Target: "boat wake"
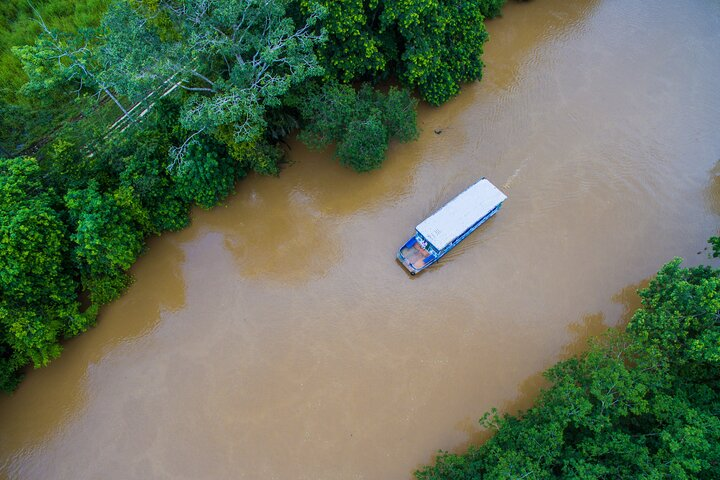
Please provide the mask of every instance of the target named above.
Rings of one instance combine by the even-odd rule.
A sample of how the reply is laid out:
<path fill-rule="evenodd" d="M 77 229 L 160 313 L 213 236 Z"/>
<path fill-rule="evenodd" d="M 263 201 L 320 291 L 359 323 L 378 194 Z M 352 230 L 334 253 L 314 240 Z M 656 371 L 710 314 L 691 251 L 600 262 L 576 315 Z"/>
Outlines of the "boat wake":
<path fill-rule="evenodd" d="M 527 157 L 521 164 L 513 173 L 503 185 L 501 189 L 505 190 L 509 189 L 514 181 L 516 179 L 520 172 L 525 166 L 528 160 Z"/>

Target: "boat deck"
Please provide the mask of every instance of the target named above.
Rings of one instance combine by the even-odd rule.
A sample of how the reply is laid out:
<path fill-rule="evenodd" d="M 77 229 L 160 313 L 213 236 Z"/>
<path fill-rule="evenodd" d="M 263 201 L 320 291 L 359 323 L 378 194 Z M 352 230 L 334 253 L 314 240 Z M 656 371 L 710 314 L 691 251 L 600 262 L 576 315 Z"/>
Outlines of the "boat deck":
<path fill-rule="evenodd" d="M 424 260 L 431 254 L 418 243 L 419 242 L 414 242 L 410 247 L 403 247 L 400 252 L 405 259 L 406 259 L 408 263 L 418 270 L 422 268 L 425 264 Z"/>

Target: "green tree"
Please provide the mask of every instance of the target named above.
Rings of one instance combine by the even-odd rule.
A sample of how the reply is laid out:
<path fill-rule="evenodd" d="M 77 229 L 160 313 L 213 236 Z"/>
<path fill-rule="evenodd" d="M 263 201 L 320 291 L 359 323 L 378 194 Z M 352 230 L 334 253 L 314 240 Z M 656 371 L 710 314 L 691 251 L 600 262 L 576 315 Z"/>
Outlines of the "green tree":
<path fill-rule="evenodd" d="M 483 0 L 479 6 L 481 14 L 486 18 L 493 18 L 501 14 L 501 10 L 507 0 Z"/>
<path fill-rule="evenodd" d="M 373 89 L 365 83 L 357 92 L 352 86 L 330 82 L 312 91 L 300 108 L 306 124 L 299 138 L 313 148 L 323 148 L 333 143 L 337 143 L 336 156 L 343 164 L 348 165 L 360 172 L 378 168 L 384 160 L 389 140 L 393 138 L 405 142 L 418 137 L 415 109 L 416 102 L 407 91 L 392 87 L 387 95 Z"/>
<path fill-rule="evenodd" d="M 496 16 L 505 0 L 318 0 L 300 0 L 301 11 L 308 12 L 319 2 L 328 13 L 321 23 L 328 33 L 328 41 L 318 48 L 324 65 L 334 78 L 342 82 L 366 79 L 379 80 L 395 76 L 406 86 L 418 89 L 422 98 L 434 105 L 439 105 L 459 93 L 461 84 L 482 79 L 482 47 L 488 36 L 484 24 L 484 16 Z"/>
<path fill-rule="evenodd" d="M 142 207 L 134 194 L 132 187 L 123 186 L 112 192 L 100 193 L 96 182 L 91 182 L 86 189 L 69 191 L 64 198 L 73 230 L 71 238 L 75 245 L 73 249 L 73 259 L 80 274 L 83 287 L 88 293 L 92 306 L 87 310 L 92 317 L 102 305 L 116 299 L 128 285 L 131 279 L 124 273 L 130 268 L 141 251 L 144 237 L 149 225 L 147 213 Z"/>
<path fill-rule="evenodd" d="M 106 7 L 105 0 L 85 0 L 78 2 L 71 0 L 46 0 L 39 2 L 31 2 L 24 0 L 5 0 L 0 3 L 0 156 L 8 157 L 21 156 L 24 152 L 39 156 L 37 145 L 42 145 L 46 138 L 52 135 L 69 118 L 75 117 L 78 113 L 78 104 L 71 98 L 73 93 L 65 91 L 44 91 L 42 95 L 29 98 L 20 91 L 27 78 L 19 58 L 13 52 L 13 48 L 34 43 L 42 29 L 37 20 L 41 16 L 47 19 L 50 28 L 74 32 L 84 28 L 96 26 Z"/>
<path fill-rule="evenodd" d="M 60 353 L 59 337 L 75 334 L 87 324 L 80 314 L 72 271 L 66 260 L 69 250 L 65 226 L 55 208 L 52 194 L 45 191 L 40 179 L 41 172 L 36 160 L 27 158 L 0 159 L 0 389 L 11 390 L 18 383 L 20 369 L 31 362 L 35 367 L 44 366 Z"/>
<path fill-rule="evenodd" d="M 191 202 L 184 199 L 169 169 L 170 161 L 168 152 L 172 145 L 182 134 L 176 122 L 179 114 L 179 102 L 177 98 L 166 97 L 159 100 L 144 120 L 143 125 L 130 125 L 126 131 L 109 141 L 95 156 L 105 165 L 116 163 L 113 169 L 119 181 L 110 188 L 130 187 L 148 216 L 150 233 L 158 234 L 168 230 L 179 230 L 189 223 L 189 207 Z"/>
<path fill-rule="evenodd" d="M 244 174 L 237 162 L 229 156 L 224 153 L 223 149 L 209 141 L 205 141 L 201 143 L 193 144 L 188 150 L 184 161 L 172 169 L 173 178 L 177 185 L 177 190 L 179 194 L 185 201 L 195 203 L 204 208 L 210 208 L 214 206 L 227 196 L 234 188 L 236 180 Z"/>
<path fill-rule="evenodd" d="M 391 87 L 386 97 L 380 97 L 381 109 L 384 123 L 387 127 L 389 137 L 401 142 L 409 142 L 417 139 L 419 132 L 417 126 L 417 101 L 412 97 L 407 89 L 400 89 Z"/>
<path fill-rule="evenodd" d="M 183 229 L 189 223 L 189 202 L 183 198 L 176 184 L 167 168 L 167 145 L 163 145 L 161 140 L 152 138 L 158 133 L 151 131 L 140 133 L 130 138 L 137 142 L 129 148 L 132 150 L 123 157 L 125 167 L 120 175 L 120 182 L 123 187 L 130 189 L 137 198 L 143 209 L 147 212 L 150 232 L 156 234 L 166 231 L 173 231 Z"/>
<path fill-rule="evenodd" d="M 481 79 L 483 64 L 481 60 L 482 46 L 488 37 L 481 12 L 482 0 L 426 0 L 409 2 L 394 2 L 392 8 L 387 8 L 383 15 L 386 22 L 396 23 L 399 32 L 405 41 L 399 69 L 400 79 L 407 85 L 418 88 L 422 98 L 434 105 L 442 104 L 459 93 L 461 84 Z"/>
<path fill-rule="evenodd" d="M 264 175 L 278 175 L 280 171 L 280 164 L 283 158 L 284 154 L 278 144 L 273 144 L 265 138 L 259 138 L 252 141 L 236 141 L 231 129 L 227 128 L 221 128 L 214 137 L 225 145 L 225 153 L 222 155 L 227 155 L 238 163 L 233 168 L 237 170 L 239 176 L 243 176 L 245 171 L 251 170 Z M 287 135 L 290 132 L 286 131 L 286 133 L 278 138 L 279 139 Z"/>
<path fill-rule="evenodd" d="M 715 258 L 720 257 L 720 237 L 716 236 L 714 236 L 709 239 L 709 244 L 710 242 L 713 251 L 712 256 Z"/>
<path fill-rule="evenodd" d="M 359 172 L 369 171 L 380 167 L 385 158 L 389 138 L 387 128 L 383 123 L 381 114 L 378 110 L 374 110 L 365 118 L 355 118 L 348 123 L 346 136 L 337 145 L 336 155 L 340 162 L 353 168 Z"/>
<path fill-rule="evenodd" d="M 176 85 L 187 92 L 180 114 L 180 123 L 189 133 L 183 142 L 171 151 L 177 163 L 181 161 L 190 147 L 198 142 L 202 135 L 218 134 L 221 129 L 231 129 L 234 142 L 255 142 L 263 136 L 266 125 L 264 117 L 266 109 L 280 106 L 284 95 L 293 87 L 323 73 L 313 49 L 324 38 L 314 32 L 313 26 L 322 12 L 317 10 L 309 15 L 304 25 L 297 27 L 292 19 L 286 15 L 286 2 L 282 0 L 243 0 L 232 2 L 217 0 L 160 0 L 150 9 L 147 2 L 116 1 L 103 21 L 107 41 L 102 48 L 103 76 L 120 91 L 132 96 L 150 89 L 161 89 Z M 161 13 L 171 26 L 161 29 L 147 19 Z"/>
<path fill-rule="evenodd" d="M 36 99 L 46 98 L 48 93 L 54 93 L 60 91 L 80 94 L 88 92 L 107 95 L 125 115 L 130 115 L 110 85 L 106 82 L 101 74 L 102 70 L 98 60 L 99 37 L 93 29 L 82 29 L 76 33 L 62 32 L 50 29 L 42 18 L 37 18 L 43 30 L 34 45 L 26 45 L 13 48 L 13 52 L 20 60 L 28 80 L 21 89 L 24 94 Z"/>
<path fill-rule="evenodd" d="M 23 74 L 22 66 L 12 52 L 12 47 L 30 44 L 34 42 L 40 29 L 37 21 L 38 15 L 47 18 L 50 28 L 61 29 L 73 32 L 97 25 L 107 6 L 105 0 L 84 0 L 80 2 L 72 0 L 57 0 L 37 2 L 30 2 L 23 0 L 4 0 L 0 5 L 0 103 L 17 104 L 24 101 L 18 95 L 18 91 L 26 79 Z"/>
<path fill-rule="evenodd" d="M 704 379 L 706 374 L 714 375 L 720 364 L 720 324 L 717 319 L 720 308 L 720 278 L 716 269 L 704 266 L 687 269 L 681 268 L 681 259 L 676 259 L 663 267 L 647 288 L 640 292 L 643 307 L 637 311 L 628 327 L 628 331 L 646 345 L 650 353 L 662 361 L 669 363 L 677 375 L 698 380 Z"/>
<path fill-rule="evenodd" d="M 318 46 L 320 59 L 324 67 L 337 79 L 343 82 L 349 82 L 357 79 L 382 77 L 391 73 L 387 64 L 398 57 L 395 32 L 382 26 L 380 15 L 386 2 L 378 0 L 299 0 L 301 11 L 308 15 L 315 11 L 319 4 L 327 12 L 322 21 L 322 26 L 327 30 L 328 41 Z"/>

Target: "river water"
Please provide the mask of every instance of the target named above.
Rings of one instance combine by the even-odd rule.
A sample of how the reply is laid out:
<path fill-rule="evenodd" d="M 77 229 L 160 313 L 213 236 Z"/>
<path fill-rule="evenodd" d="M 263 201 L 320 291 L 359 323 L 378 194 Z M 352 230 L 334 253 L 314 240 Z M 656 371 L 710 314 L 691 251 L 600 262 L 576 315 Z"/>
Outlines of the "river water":
<path fill-rule="evenodd" d="M 488 22 L 491 39 L 485 48 L 486 78 L 440 109 L 420 108 L 421 139 L 408 145 L 392 145 L 387 163 L 378 171 L 361 176 L 339 166 L 325 153 L 310 152 L 292 141 L 289 164 L 278 179 L 254 176 L 242 181 L 225 206 L 194 213 L 190 229 L 151 240 L 149 250 L 132 269 L 137 281 L 121 299 L 103 310 L 98 327 L 67 343 L 63 356 L 49 367 L 31 372 L 16 394 L 0 399 L 0 475 L 15 479 L 405 479 L 440 450 L 460 451 L 485 437 L 476 420 L 493 405 L 511 413 L 528 406 L 542 384 L 540 372 L 558 360 L 583 349 L 587 337 L 624 321 L 638 302 L 634 292 L 669 258 L 683 255 L 691 265 L 706 261 L 705 239 L 716 232 L 719 214 L 720 104 L 720 4 L 715 0 L 668 1 L 537 0 L 507 5 L 503 18 Z M 430 270 L 411 279 L 393 257 L 420 221 L 482 175 L 501 187 L 509 197 L 500 213 Z"/>

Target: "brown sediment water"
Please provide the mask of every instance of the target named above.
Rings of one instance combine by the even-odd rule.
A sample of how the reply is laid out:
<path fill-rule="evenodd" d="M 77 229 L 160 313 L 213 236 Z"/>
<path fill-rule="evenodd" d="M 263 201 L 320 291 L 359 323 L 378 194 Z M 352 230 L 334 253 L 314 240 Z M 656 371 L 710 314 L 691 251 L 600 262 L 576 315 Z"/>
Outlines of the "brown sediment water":
<path fill-rule="evenodd" d="M 14 395 L 0 399 L 0 476 L 15 479 L 407 479 L 439 449 L 458 451 L 484 437 L 475 420 L 494 405 L 508 412 L 527 407 L 542 384 L 540 372 L 558 360 L 583 350 L 586 337 L 623 322 L 638 303 L 634 291 L 672 256 L 685 256 L 689 265 L 706 261 L 705 239 L 716 232 L 720 210 L 720 181 L 714 168 L 720 157 L 720 54 L 720 4 L 713 0 L 669 1 L 539 0 L 507 4 L 502 18 L 488 22 L 491 39 L 485 49 L 486 77 L 441 108 L 420 108 L 421 136 L 417 142 L 393 146 L 381 170 L 361 175 L 340 167 L 327 152 L 317 154 L 291 141 L 290 162 L 279 178 L 252 177 L 242 181 L 224 207 L 194 212 L 191 228 L 155 239 L 133 270 L 136 282 L 121 299 L 103 309 L 98 326 L 68 343 L 60 359 L 30 374 Z M 416 224 L 482 175 L 487 177 L 510 197 L 499 214 L 431 269 L 411 279 L 393 258 Z"/>

